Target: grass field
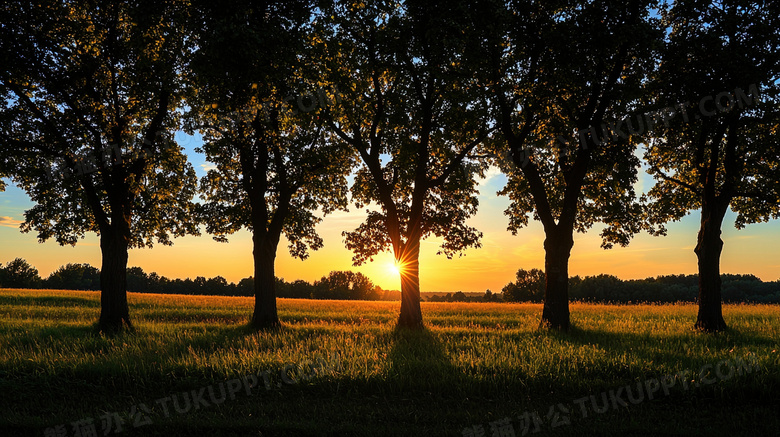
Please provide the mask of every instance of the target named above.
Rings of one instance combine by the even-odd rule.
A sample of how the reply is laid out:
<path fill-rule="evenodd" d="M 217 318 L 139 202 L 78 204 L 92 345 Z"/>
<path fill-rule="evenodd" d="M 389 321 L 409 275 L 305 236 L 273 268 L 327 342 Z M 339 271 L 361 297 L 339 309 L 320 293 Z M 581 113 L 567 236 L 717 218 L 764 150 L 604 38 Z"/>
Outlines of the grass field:
<path fill-rule="evenodd" d="M 780 435 L 780 306 L 728 305 L 723 309 L 731 330 L 715 336 L 692 331 L 697 308 L 691 304 L 626 306 L 571 304 L 572 331 L 567 334 L 537 330 L 540 304 L 422 303 L 427 329 L 420 333 L 394 330 L 399 302 L 358 302 L 279 299 L 282 331 L 256 334 L 245 328 L 254 301 L 249 298 L 130 294 L 131 314 L 138 332 L 111 337 L 94 334 L 93 325 L 100 311 L 97 292 L 38 290 L 0 290 L 0 436 L 11 436 L 86 435 L 105 435 L 223 436 L 392 435 L 399 436 L 650 435 Z"/>

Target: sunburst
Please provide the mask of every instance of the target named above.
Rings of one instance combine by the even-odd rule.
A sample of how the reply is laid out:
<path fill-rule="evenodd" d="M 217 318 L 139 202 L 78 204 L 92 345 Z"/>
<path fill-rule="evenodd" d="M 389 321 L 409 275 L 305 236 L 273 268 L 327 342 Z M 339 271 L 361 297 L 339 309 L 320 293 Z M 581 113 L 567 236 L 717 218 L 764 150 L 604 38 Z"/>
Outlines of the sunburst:
<path fill-rule="evenodd" d="M 397 261 L 388 264 L 387 269 L 388 273 L 392 274 L 396 276 L 400 276 L 403 272 L 404 268 L 403 264 Z"/>

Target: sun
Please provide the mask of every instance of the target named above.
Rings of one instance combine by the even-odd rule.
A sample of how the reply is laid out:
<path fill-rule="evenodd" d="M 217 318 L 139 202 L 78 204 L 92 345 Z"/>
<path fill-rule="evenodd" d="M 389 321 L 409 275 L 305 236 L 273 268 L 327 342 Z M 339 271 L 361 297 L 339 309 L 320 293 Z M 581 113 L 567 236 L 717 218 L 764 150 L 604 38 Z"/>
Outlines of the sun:
<path fill-rule="evenodd" d="M 389 263 L 387 267 L 388 273 L 398 276 L 402 275 L 401 274 L 401 268 L 399 264 L 400 263 L 394 262 L 393 263 Z"/>

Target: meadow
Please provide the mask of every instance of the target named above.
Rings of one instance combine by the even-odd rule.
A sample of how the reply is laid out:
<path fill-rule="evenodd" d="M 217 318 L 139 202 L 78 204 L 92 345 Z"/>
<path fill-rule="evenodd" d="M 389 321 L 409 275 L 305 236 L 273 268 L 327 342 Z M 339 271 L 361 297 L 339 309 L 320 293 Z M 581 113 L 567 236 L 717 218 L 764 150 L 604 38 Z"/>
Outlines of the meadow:
<path fill-rule="evenodd" d="M 395 330 L 399 302 L 337 301 L 278 299 L 282 330 L 256 333 L 245 327 L 254 305 L 253 298 L 139 294 L 128 293 L 136 332 L 110 336 L 97 334 L 93 326 L 100 312 L 98 292 L 2 289 L 0 297 L 0 436 L 150 435 L 179 436 L 337 436 L 468 436 L 575 435 L 778 435 L 780 417 L 780 305 L 724 305 L 729 331 L 712 336 L 692 330 L 697 308 L 692 304 L 626 305 L 571 304 L 571 332 L 550 332 L 537 329 L 542 305 L 491 303 L 421 303 L 427 329 L 417 332 Z"/>

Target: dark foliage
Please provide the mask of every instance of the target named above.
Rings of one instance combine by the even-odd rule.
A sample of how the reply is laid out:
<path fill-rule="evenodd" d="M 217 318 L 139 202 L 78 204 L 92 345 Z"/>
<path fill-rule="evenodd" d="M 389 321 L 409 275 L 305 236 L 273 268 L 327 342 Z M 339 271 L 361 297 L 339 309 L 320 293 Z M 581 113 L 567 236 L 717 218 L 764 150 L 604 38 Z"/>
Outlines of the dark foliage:
<path fill-rule="evenodd" d="M 602 274 L 583 278 L 575 276 L 568 279 L 571 300 L 590 302 L 632 303 L 651 302 L 666 303 L 682 301 L 687 302 L 696 302 L 698 290 L 698 275 L 669 275 L 643 279 L 629 280 L 622 280 L 612 275 Z M 721 274 L 723 301 L 727 303 L 780 303 L 780 281 L 764 282 L 754 275 L 732 274 Z M 530 271 L 520 269 L 517 273 L 517 281 L 509 284 L 503 288 L 503 297 L 504 301 L 529 302 L 540 302 L 545 278 L 544 273 L 534 269 Z"/>
<path fill-rule="evenodd" d="M 668 275 L 636 280 L 622 280 L 613 275 L 601 274 L 583 278 L 576 276 L 569 278 L 570 297 L 575 301 L 602 303 L 636 303 L 649 302 L 664 303 L 697 301 L 698 275 Z M 358 300 L 400 300 L 400 292 L 396 290 L 383 290 L 363 274 L 349 271 L 333 271 L 313 283 L 302 280 L 287 282 L 281 278 L 276 278 L 277 297 L 288 298 Z M 208 279 L 201 276 L 192 279 L 169 279 L 154 272 L 146 274 L 141 267 L 129 267 L 127 271 L 128 292 L 172 294 L 231 296 L 253 296 L 254 278 L 247 277 L 234 284 L 219 276 Z M 18 258 L 0 267 L 0 288 L 22 288 L 82 290 L 100 290 L 100 270 L 88 264 L 68 264 L 51 273 L 45 280 L 40 277 L 37 270 L 23 259 Z M 428 297 L 427 302 L 541 302 L 545 280 L 544 271 L 518 269 L 517 280 L 505 286 L 500 294 L 487 290 L 484 295 L 470 296 L 461 291 Z M 764 282 L 752 274 L 721 274 L 724 303 L 780 303 L 780 281 Z"/>

